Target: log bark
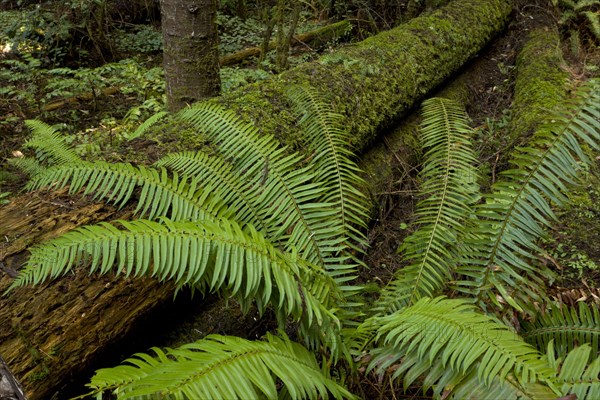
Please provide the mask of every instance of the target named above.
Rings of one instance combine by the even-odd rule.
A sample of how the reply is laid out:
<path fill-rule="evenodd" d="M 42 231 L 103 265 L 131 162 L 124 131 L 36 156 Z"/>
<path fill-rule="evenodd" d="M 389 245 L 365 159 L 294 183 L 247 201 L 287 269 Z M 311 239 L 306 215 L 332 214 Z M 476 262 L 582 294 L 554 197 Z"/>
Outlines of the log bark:
<path fill-rule="evenodd" d="M 299 146 L 302 140 L 285 93 L 286 88 L 292 84 L 311 85 L 329 97 L 333 106 L 345 116 L 345 121 L 354 134 L 353 143 L 358 151 L 363 151 L 374 141 L 377 131 L 404 114 L 422 97 L 478 52 L 486 42 L 503 28 L 510 11 L 510 1 L 458 0 L 430 16 L 415 19 L 408 24 L 381 34 L 322 59 L 290 70 L 276 78 L 243 88 L 223 97 L 209 100 L 227 105 L 242 116 L 253 121 L 265 132 L 274 132 L 283 143 Z M 32 399 L 51 398 L 71 376 L 94 361 L 94 355 L 105 350 L 120 337 L 128 333 L 139 316 L 170 300 L 173 288 L 159 285 L 151 279 L 131 281 L 108 277 L 95 278 L 80 271 L 67 277 L 38 287 L 18 289 L 0 300 L 0 351 Z M 0 291 L 4 291 L 27 256 L 27 248 L 31 245 L 59 235 L 78 226 L 104 220 L 129 217 L 108 206 L 66 196 L 35 193 L 22 196 L 0 209 L 0 268 Z"/>

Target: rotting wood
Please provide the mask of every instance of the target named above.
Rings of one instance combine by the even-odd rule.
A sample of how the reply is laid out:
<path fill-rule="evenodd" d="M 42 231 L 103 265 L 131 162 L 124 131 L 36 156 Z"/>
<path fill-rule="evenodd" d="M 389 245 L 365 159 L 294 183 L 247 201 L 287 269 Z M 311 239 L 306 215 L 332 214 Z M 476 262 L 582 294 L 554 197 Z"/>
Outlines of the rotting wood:
<path fill-rule="evenodd" d="M 54 111 L 66 106 L 70 106 L 82 101 L 89 101 L 93 100 L 99 96 L 109 96 L 117 93 L 120 91 L 120 87 L 110 87 L 100 90 L 97 93 L 95 90 L 89 93 L 85 93 L 77 95 L 67 98 L 49 103 L 41 107 L 41 111 Z"/>
<path fill-rule="evenodd" d="M 216 101 L 230 106 L 242 116 L 254 121 L 264 131 L 275 131 L 283 142 L 294 141 L 293 135 L 297 133 L 289 102 L 285 101 L 285 89 L 290 84 L 307 83 L 326 93 L 330 89 L 334 97 L 332 104 L 347 117 L 349 127 L 356 136 L 354 143 L 358 151 L 364 151 L 375 135 L 389 120 L 405 113 L 417 101 L 478 52 L 488 40 L 504 26 L 510 9 L 510 2 L 506 0 L 483 2 L 472 0 L 458 0 L 431 16 L 416 19 L 403 27 L 378 35 L 335 56 L 291 70 L 261 85 L 251 85 Z M 90 362 L 94 355 L 128 332 L 137 317 L 171 298 L 173 289 L 149 279 L 127 280 L 116 277 L 90 277 L 81 271 L 42 286 L 18 289 L 0 301 L 0 350 L 32 399 L 50 398 L 63 382 Z M 0 248 L 0 260 L 6 267 L 17 270 L 27 257 L 26 249 L 31 245 L 59 235 L 78 226 L 109 219 L 126 218 L 110 207 L 60 196 L 51 202 L 41 195 L 29 194 L 14 198 L 12 203 L 0 209 L 0 236 L 5 238 Z M 434 62 L 426 57 L 436 52 L 443 53 L 457 51 L 456 60 L 449 54 Z M 5 291 L 12 279 L 3 272 L 0 279 L 0 291 Z M 432 37 L 418 39 L 421 24 L 434 32 Z M 366 57 L 377 57 L 365 65 L 357 64 L 362 54 Z M 479 22 L 471 37 L 464 32 L 473 25 L 473 18 Z M 401 75 L 399 84 L 391 84 L 394 75 Z M 428 47 L 428 54 L 420 54 Z M 410 58 L 412 65 L 405 65 Z M 285 139 L 286 129 L 290 137 Z M 401 47 L 410 44 L 408 49 Z"/>

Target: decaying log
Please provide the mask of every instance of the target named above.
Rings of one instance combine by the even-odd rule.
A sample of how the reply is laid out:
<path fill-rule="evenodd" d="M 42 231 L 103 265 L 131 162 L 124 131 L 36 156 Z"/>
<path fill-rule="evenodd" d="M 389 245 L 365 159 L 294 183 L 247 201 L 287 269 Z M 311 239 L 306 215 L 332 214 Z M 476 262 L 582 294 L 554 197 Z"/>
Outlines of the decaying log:
<path fill-rule="evenodd" d="M 91 92 L 87 93 L 83 93 L 75 96 L 51 102 L 41 107 L 41 111 L 54 111 L 63 107 L 67 106 L 71 106 L 79 102 L 84 101 L 90 101 L 95 99 L 99 96 L 109 96 L 117 93 L 120 91 L 120 87 L 110 87 L 101 90 L 97 92 L 95 90 Z"/>
<path fill-rule="evenodd" d="M 243 117 L 255 122 L 263 132 L 274 132 L 283 143 L 299 145 L 301 139 L 285 90 L 292 84 L 310 85 L 329 97 L 334 108 L 345 116 L 345 122 L 354 135 L 353 143 L 359 152 L 365 151 L 380 129 L 407 112 L 416 102 L 473 56 L 504 26 L 511 8 L 509 0 L 458 0 L 428 16 L 418 18 L 406 24 L 313 62 L 290 70 L 270 80 L 247 86 L 223 97 L 211 100 L 226 105 Z M 78 271 L 66 277 L 41 286 L 17 289 L 0 300 L 0 351 L 32 399 L 50 398 L 60 387 L 62 382 L 90 363 L 94 356 L 129 331 L 136 318 L 172 298 L 172 288 L 149 279 L 131 280 L 109 277 L 89 277 L 86 272 Z M 0 209 L 0 260 L 4 268 L 0 276 L 0 291 L 4 291 L 12 280 L 9 271 L 17 271 L 27 257 L 27 248 L 31 245 L 57 236 L 80 225 L 111 219 L 128 217 L 108 206 L 62 195 L 49 196 L 40 192 L 18 197 Z"/>

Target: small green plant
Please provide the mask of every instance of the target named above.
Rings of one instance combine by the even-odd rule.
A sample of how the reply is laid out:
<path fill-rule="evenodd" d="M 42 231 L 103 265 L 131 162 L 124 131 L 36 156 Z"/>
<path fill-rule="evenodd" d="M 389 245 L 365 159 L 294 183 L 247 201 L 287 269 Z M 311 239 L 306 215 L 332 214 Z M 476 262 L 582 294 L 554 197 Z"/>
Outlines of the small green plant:
<path fill-rule="evenodd" d="M 587 38 L 597 45 L 600 43 L 600 0 L 553 0 L 553 5 L 559 8 L 561 12 L 560 24 L 568 29 L 572 32 L 572 38 L 579 43 L 582 39 Z"/>

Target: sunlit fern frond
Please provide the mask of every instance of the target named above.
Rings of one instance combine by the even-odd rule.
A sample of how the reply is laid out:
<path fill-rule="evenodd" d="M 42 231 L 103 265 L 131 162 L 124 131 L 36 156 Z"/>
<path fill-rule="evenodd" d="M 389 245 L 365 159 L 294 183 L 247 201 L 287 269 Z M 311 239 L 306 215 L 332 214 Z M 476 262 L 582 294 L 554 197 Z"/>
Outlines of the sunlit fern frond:
<path fill-rule="evenodd" d="M 490 388 L 495 385 L 494 380 L 516 380 L 519 386 L 527 387 L 539 382 L 559 393 L 553 385 L 553 372 L 536 349 L 522 340 L 519 336 L 501 323 L 477 311 L 467 300 L 439 298 L 433 299 L 423 297 L 418 302 L 395 313 L 379 319 L 378 342 L 380 347 L 373 352 L 374 356 L 369 368 L 384 372 L 394 365 L 392 378 L 396 379 L 402 376 L 406 388 L 421 376 L 426 376 L 424 383 L 425 389 L 435 386 L 438 390 L 455 385 L 457 377 L 468 377 L 471 373 L 482 384 Z M 509 390 L 496 387 L 499 392 Z"/>
<path fill-rule="evenodd" d="M 266 216 L 261 210 L 265 206 L 258 203 L 258 198 L 249 190 L 245 181 L 239 178 L 232 165 L 218 156 L 211 156 L 202 152 L 184 152 L 168 154 L 155 163 L 155 167 L 164 167 L 183 175 L 191 176 L 197 181 L 201 182 L 206 186 L 211 187 L 213 195 L 221 199 L 235 211 L 235 220 L 241 223 L 250 223 L 261 232 L 267 235 Z"/>
<path fill-rule="evenodd" d="M 220 200 L 211 194 L 211 190 L 199 187 L 201 183 L 196 180 L 182 177 L 175 173 L 172 177 L 168 176 L 166 169 L 162 168 L 158 170 L 141 166 L 136 166 L 126 163 L 110 163 L 99 161 L 93 163 L 84 161 L 73 164 L 68 164 L 49 168 L 33 178 L 27 185 L 28 190 L 32 190 L 51 185 L 55 190 L 69 185 L 69 193 L 76 193 L 85 187 L 84 194 L 92 194 L 94 199 L 105 199 L 122 207 L 133 195 L 136 187 L 141 186 L 141 191 L 135 212 L 150 219 L 154 219 L 161 216 L 166 216 L 173 220 L 200 220 L 211 218 L 226 217 L 231 213 Z"/>
<path fill-rule="evenodd" d="M 164 111 L 160 111 L 162 112 L 158 112 L 147 119 L 141 124 L 138 127 L 128 138 L 128 140 L 132 140 L 144 135 L 145 132 L 163 118 L 169 114 Z"/>
<path fill-rule="evenodd" d="M 588 344 L 584 344 L 569 351 L 564 358 L 556 358 L 553 346 L 553 342 L 550 342 L 548 348 L 548 357 L 549 363 L 557 372 L 557 384 L 560 388 L 563 396 L 576 395 L 576 399 L 581 400 L 594 400 L 600 398 L 600 356 Z"/>
<path fill-rule="evenodd" d="M 332 204 L 338 211 L 337 219 L 331 223 L 340 223 L 343 228 L 342 234 L 353 241 L 352 247 L 362 249 L 366 246 L 366 239 L 362 229 L 366 227 L 367 213 L 366 196 L 358 189 L 365 186 L 364 179 L 359 175 L 360 170 L 354 160 L 355 156 L 350 146 L 351 139 L 349 131 L 344 128 L 342 116 L 333 112 L 330 105 L 326 104 L 317 92 L 309 87 L 296 86 L 288 91 L 289 98 L 295 103 L 296 113 L 300 116 L 299 123 L 306 138 L 306 142 L 312 156 L 311 163 L 316 173 L 315 180 L 324 184 L 326 188 L 323 200 Z"/>
<path fill-rule="evenodd" d="M 594 36 L 597 42 L 600 42 L 600 15 L 599 17 L 600 11 L 591 11 L 582 11 L 581 13 L 587 21 L 590 31 Z M 596 5 L 600 6 L 600 2 L 596 2 Z"/>
<path fill-rule="evenodd" d="M 30 128 L 32 132 L 32 137 L 25 142 L 25 146 L 36 150 L 36 157 L 39 161 L 47 163 L 49 165 L 60 165 L 81 162 L 81 159 L 70 146 L 66 143 L 65 136 L 61 134 L 55 129 L 49 125 L 38 120 L 25 120 L 26 126 Z"/>
<path fill-rule="evenodd" d="M 298 319 L 303 318 L 311 325 L 314 321 L 320 325 L 335 319 L 326 307 L 340 298 L 335 283 L 322 269 L 307 262 L 294 255 L 285 254 L 278 250 L 249 225 L 244 230 L 235 223 L 224 219 L 217 222 L 174 222 L 163 220 L 164 224 L 147 220 L 119 221 L 123 230 L 107 223 L 81 227 L 30 249 L 32 255 L 11 287 L 35 284 L 64 275 L 80 263 L 88 265 L 91 273 L 105 274 L 112 271 L 129 276 L 150 276 L 172 281 L 179 286 L 190 285 L 205 293 L 224 290 L 245 302 L 255 301 L 262 312 L 269 303 L 273 305 L 275 310 Z"/>
<path fill-rule="evenodd" d="M 323 202 L 324 186 L 314 181 L 314 174 L 308 167 L 301 167 L 301 157 L 296 154 L 288 154 L 286 148 L 281 148 L 272 135 L 261 134 L 255 127 L 242 121 L 234 114 L 214 104 L 202 103 L 180 112 L 180 117 L 194 124 L 216 143 L 222 156 L 231 162 L 241 181 L 245 183 L 249 196 L 255 197 L 262 206 L 261 213 L 268 229 L 267 236 L 273 242 L 280 245 L 288 252 L 295 246 L 301 257 L 312 263 L 322 266 L 333 276 L 340 280 L 346 279 L 349 271 L 353 270 L 354 264 L 342 262 L 336 257 L 342 246 L 340 227 L 330 223 L 340 214 L 331 204 Z"/>
<path fill-rule="evenodd" d="M 552 304 L 551 309 L 538 313 L 532 321 L 522 321 L 520 335 L 529 343 L 536 346 L 541 351 L 547 349 L 549 342 L 554 341 L 553 346 L 559 357 L 563 357 L 574 348 L 583 344 L 589 344 L 594 354 L 600 352 L 600 311 L 597 306 L 590 307 L 585 302 L 580 302 L 577 307 L 560 306 Z"/>
<path fill-rule="evenodd" d="M 472 131 L 469 127 L 466 115 L 459 105 L 447 99 L 435 98 L 423 102 L 423 120 L 420 132 L 421 144 L 425 151 L 423 169 L 421 173 L 422 184 L 420 189 L 423 199 L 418 203 L 415 211 L 417 230 L 406 238 L 400 249 L 409 265 L 398 271 L 394 280 L 383 292 L 374 309 L 377 312 L 385 314 L 396 311 L 405 306 L 412 304 L 422 297 L 433 297 L 439 294 L 451 277 L 459 258 L 461 240 L 465 231 L 465 222 L 473 212 L 473 206 L 479 197 L 479 189 L 477 183 L 476 159 L 470 140 Z"/>
<path fill-rule="evenodd" d="M 550 204 L 563 204 L 568 184 L 573 183 L 582 163 L 591 162 L 582 150 L 580 141 L 597 150 L 600 139 L 600 84 L 595 80 L 578 92 L 565 114 L 552 116 L 548 123 L 537 131 L 529 147 L 518 148 L 512 156 L 512 163 L 516 168 L 504 172 L 501 178 L 493 187 L 492 193 L 486 197 L 486 202 L 477 208 L 479 229 L 475 233 L 464 265 L 459 270 L 467 278 L 458 284 L 458 290 L 474 296 L 483 308 L 489 302 L 500 308 L 504 302 L 519 310 L 527 310 L 533 314 L 532 302 L 543 302 L 544 281 L 553 278 L 550 270 L 537 262 L 537 256 L 542 252 L 536 242 L 546 234 L 544 229 L 555 217 Z"/>
<path fill-rule="evenodd" d="M 274 399 L 278 398 L 278 387 L 282 385 L 290 399 L 351 399 L 355 397 L 344 388 L 322 372 L 313 354 L 299 344 L 291 342 L 287 337 L 281 338 L 268 334 L 265 341 L 252 341 L 230 336 L 210 335 L 201 340 L 175 349 L 164 350 L 153 348 L 154 356 L 140 353 L 125 361 L 126 365 L 99 370 L 88 385 L 95 393 L 116 393 L 118 399 L 130 399 L 139 396 L 153 395 L 162 398 L 191 399 L 256 399 L 261 398 Z"/>
<path fill-rule="evenodd" d="M 12 165 L 30 177 L 36 176 L 45 170 L 45 168 L 37 159 L 30 157 L 20 157 L 18 158 L 13 158 L 8 161 L 10 165 Z"/>

